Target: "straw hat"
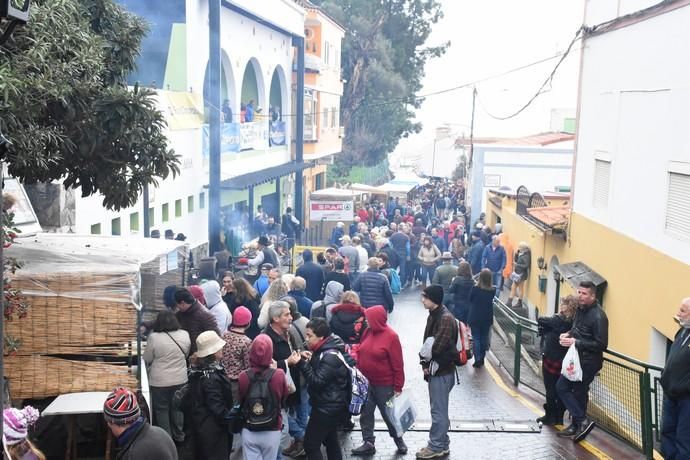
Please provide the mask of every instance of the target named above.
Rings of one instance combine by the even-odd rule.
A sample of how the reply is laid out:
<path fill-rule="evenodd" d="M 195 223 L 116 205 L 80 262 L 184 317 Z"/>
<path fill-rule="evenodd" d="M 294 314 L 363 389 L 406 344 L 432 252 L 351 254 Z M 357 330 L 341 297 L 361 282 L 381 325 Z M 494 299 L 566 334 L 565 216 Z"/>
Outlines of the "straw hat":
<path fill-rule="evenodd" d="M 201 358 L 215 354 L 225 346 L 226 342 L 221 338 L 218 335 L 215 331 L 205 331 L 198 336 L 196 340 L 197 348 L 197 356 Z"/>

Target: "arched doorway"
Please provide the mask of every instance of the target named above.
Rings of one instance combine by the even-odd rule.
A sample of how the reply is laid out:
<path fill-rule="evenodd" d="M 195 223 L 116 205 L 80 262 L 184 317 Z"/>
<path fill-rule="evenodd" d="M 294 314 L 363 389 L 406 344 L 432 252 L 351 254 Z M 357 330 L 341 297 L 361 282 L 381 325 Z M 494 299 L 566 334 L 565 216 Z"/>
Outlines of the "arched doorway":
<path fill-rule="evenodd" d="M 221 58 L 221 71 L 220 84 L 221 104 L 220 108 L 223 112 L 222 122 L 229 123 L 239 121 L 235 115 L 237 103 L 233 101 L 235 93 L 235 79 L 232 70 L 231 64 L 227 55 L 223 52 Z M 208 122 L 209 111 L 211 108 L 209 97 L 210 91 L 210 84 L 209 67 L 207 63 L 204 76 L 203 97 L 205 121 Z M 231 108 L 229 111 L 225 107 Z"/>
<path fill-rule="evenodd" d="M 242 79 L 241 94 L 241 111 L 244 107 L 245 117 L 245 122 L 252 122 L 256 121 L 256 115 L 258 110 L 262 110 L 266 106 L 265 95 L 265 87 L 260 65 L 255 58 L 251 58 L 245 67 Z"/>
<path fill-rule="evenodd" d="M 286 78 L 282 67 L 277 66 L 273 72 L 269 95 L 269 111 L 268 116 L 270 121 L 269 132 L 269 142 L 271 146 L 282 146 L 287 145 L 287 118 L 282 117 L 286 113 L 288 108 L 287 103 L 288 100 Z"/>
<path fill-rule="evenodd" d="M 558 256 L 553 255 L 548 264 L 547 271 L 548 274 L 546 291 L 547 303 L 544 315 L 550 316 L 557 312 L 560 292 L 559 282 L 554 275 L 557 267 L 559 264 Z"/>

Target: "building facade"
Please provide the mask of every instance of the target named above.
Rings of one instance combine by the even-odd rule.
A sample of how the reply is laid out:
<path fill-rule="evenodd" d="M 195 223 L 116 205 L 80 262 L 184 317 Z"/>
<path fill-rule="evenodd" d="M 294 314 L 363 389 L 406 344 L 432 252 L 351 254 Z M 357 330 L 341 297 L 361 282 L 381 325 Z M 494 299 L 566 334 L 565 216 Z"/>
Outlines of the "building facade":
<path fill-rule="evenodd" d="M 304 170 L 304 203 L 307 203 L 311 192 L 326 188 L 327 165 L 332 164 L 334 157 L 342 151 L 342 141 L 345 131 L 340 125 L 340 104 L 343 91 L 343 83 L 341 75 L 341 55 L 345 29 L 319 8 L 306 0 L 297 0 L 305 8 L 306 14 L 304 27 L 305 41 L 304 139 L 304 161 L 314 165 Z M 296 75 L 293 75 L 293 97 L 296 97 Z M 305 223 L 309 222 L 308 215 L 305 215 Z M 293 144 L 293 152 L 297 145 Z"/>
<path fill-rule="evenodd" d="M 294 173 L 303 169 L 291 159 L 292 127 L 297 115 L 290 96 L 296 40 L 304 38 L 305 10 L 292 0 L 235 0 L 222 2 L 220 19 L 221 75 L 220 83 L 222 107 L 210 107 L 208 102 L 209 84 L 208 67 L 209 47 L 208 2 L 204 0 L 151 0 L 144 2 L 121 0 L 122 6 L 149 21 L 151 29 L 142 46 L 142 53 L 130 82 L 157 89 L 159 107 L 168 122 L 167 134 L 170 146 L 181 158 L 181 175 L 167 179 L 150 188 L 148 207 L 141 200 L 133 207 L 116 212 L 104 210 L 100 196 L 80 198 L 78 190 L 74 201 L 75 213 L 69 229 L 78 233 L 124 235 L 144 233 L 144 213 L 148 213 L 150 229 L 185 234 L 194 245 L 208 240 L 209 133 L 209 113 L 211 109 L 221 110 L 221 208 L 225 226 L 245 224 L 259 204 L 270 214 L 279 217 L 287 202 Z"/>
<path fill-rule="evenodd" d="M 586 31 L 582 53 L 578 127 L 572 196 L 572 208 L 561 232 L 553 232 L 552 219 L 542 216 L 535 220 L 518 213 L 516 200 L 504 196 L 489 206 L 502 222 L 510 241 L 526 240 L 532 249 L 532 268 L 527 295 L 530 304 L 542 314 L 552 314 L 557 294 L 571 293 L 579 279 L 593 279 L 599 286 L 601 300 L 610 322 L 610 347 L 635 358 L 663 365 L 668 345 L 678 328 L 673 319 L 682 298 L 690 296 L 690 145 L 683 123 L 690 98 L 686 83 L 690 78 L 690 62 L 675 57 L 687 54 L 690 43 L 687 26 L 690 16 L 690 7 L 687 2 L 624 1 L 600 2 L 589 0 L 587 4 L 585 24 L 589 27 L 603 25 Z M 543 293 L 539 288 L 539 274 L 547 281 Z M 539 257 L 546 266 L 543 271 L 537 267 Z"/>

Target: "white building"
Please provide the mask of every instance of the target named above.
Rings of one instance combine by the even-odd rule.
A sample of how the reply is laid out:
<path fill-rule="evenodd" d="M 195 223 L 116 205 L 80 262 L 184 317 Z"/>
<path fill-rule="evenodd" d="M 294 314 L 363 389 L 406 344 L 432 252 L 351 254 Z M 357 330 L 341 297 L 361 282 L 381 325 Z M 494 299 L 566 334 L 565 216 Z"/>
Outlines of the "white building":
<path fill-rule="evenodd" d="M 297 169 L 291 161 L 290 146 L 295 112 L 290 97 L 294 54 L 293 39 L 304 37 L 305 10 L 291 0 L 232 0 L 221 3 L 221 98 L 227 101 L 232 114 L 224 107 L 221 155 L 221 208 L 236 224 L 244 213 L 253 214 L 249 208 L 262 204 L 268 213 L 278 217 L 287 204 L 289 177 Z M 193 245 L 207 241 L 208 132 L 206 94 L 208 90 L 207 66 L 209 49 L 208 2 L 204 0 L 120 0 L 123 6 L 150 22 L 151 32 L 144 41 L 142 55 L 131 81 L 159 88 L 159 106 L 167 118 L 169 145 L 181 158 L 181 174 L 175 179 L 169 178 L 150 190 L 148 213 L 151 229 L 159 230 L 162 236 L 166 229 L 185 234 Z M 101 196 L 82 198 L 76 190 L 73 219 L 69 222 L 62 221 L 52 228 L 85 233 L 116 235 L 143 234 L 144 205 L 141 201 L 131 208 L 115 212 L 104 210 Z M 252 121 L 241 108 L 252 101 L 255 114 Z"/>
<path fill-rule="evenodd" d="M 573 152 L 573 135 L 565 133 L 548 133 L 529 137 L 513 139 L 476 140 L 471 156 L 469 145 L 464 145 L 463 149 L 471 160 L 468 165 L 468 187 L 466 191 L 466 201 L 471 207 L 471 222 L 477 221 L 481 212 L 485 212 L 487 208 L 485 200 L 489 189 L 500 189 L 516 191 L 520 185 L 525 186 L 531 191 L 540 192 L 565 192 L 570 191 L 572 176 Z"/>

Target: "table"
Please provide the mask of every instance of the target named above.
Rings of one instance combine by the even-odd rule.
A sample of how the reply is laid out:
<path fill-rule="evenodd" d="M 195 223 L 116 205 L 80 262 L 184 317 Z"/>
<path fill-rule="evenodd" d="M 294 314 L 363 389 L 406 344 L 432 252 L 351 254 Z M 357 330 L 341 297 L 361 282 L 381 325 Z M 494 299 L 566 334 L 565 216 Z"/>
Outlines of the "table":
<path fill-rule="evenodd" d="M 102 413 L 103 409 L 103 404 L 110 392 L 80 392 L 60 395 L 42 412 L 41 416 L 54 415 L 66 415 L 68 418 L 68 439 L 65 460 L 73 460 L 77 458 L 77 445 L 75 433 L 76 419 L 76 415 L 85 414 Z M 109 428 L 107 434 L 105 457 L 106 460 L 110 459 L 112 440 L 112 434 Z"/>

